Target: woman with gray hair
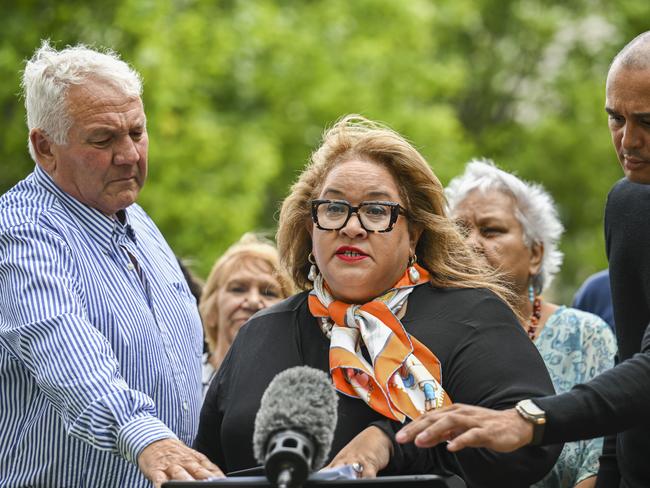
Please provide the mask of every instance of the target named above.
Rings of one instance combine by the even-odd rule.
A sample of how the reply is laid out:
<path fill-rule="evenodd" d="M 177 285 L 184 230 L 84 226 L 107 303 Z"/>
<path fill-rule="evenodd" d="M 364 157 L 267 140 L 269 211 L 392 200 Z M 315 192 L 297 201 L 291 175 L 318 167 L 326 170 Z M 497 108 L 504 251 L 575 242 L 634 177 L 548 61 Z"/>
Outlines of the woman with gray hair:
<path fill-rule="evenodd" d="M 468 164 L 464 173 L 450 182 L 446 190 L 451 215 L 465 234 L 467 240 L 487 261 L 491 266 L 501 272 L 506 282 L 519 299 L 515 304 L 524 328 L 544 359 L 557 393 L 565 392 L 578 383 L 583 383 L 613 366 L 616 350 L 615 339 L 607 324 L 595 315 L 547 302 L 540 295 L 560 269 L 563 255 L 557 247 L 563 230 L 552 197 L 539 185 L 528 183 L 511 174 L 499 169 L 489 160 L 473 160 Z M 602 449 L 602 438 L 566 444 L 554 469 L 534 487 L 572 487 L 587 488 L 595 485 L 599 456 Z"/>

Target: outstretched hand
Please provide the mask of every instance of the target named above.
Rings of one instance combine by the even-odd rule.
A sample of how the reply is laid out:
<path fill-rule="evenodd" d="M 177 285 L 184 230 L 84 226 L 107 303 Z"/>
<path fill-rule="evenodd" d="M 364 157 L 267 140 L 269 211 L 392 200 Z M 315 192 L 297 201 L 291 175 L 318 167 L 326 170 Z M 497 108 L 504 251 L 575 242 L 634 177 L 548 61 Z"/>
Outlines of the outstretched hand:
<path fill-rule="evenodd" d="M 177 439 L 170 438 L 153 442 L 143 449 L 138 458 L 138 465 L 143 474 L 158 488 L 166 481 L 175 480 L 196 480 L 217 477 L 224 477 L 224 473 L 204 455 L 190 448 Z"/>
<path fill-rule="evenodd" d="M 396 441 L 400 443 L 414 442 L 416 446 L 424 448 L 434 446 L 444 441 L 448 441 L 447 447 L 449 451 L 455 452 L 467 447 L 483 447 L 502 452 L 511 452 L 530 443 L 533 437 L 533 428 L 532 424 L 523 419 L 514 409 L 500 411 L 480 407 L 461 404 L 455 404 L 451 406 L 427 412 L 401 429 L 396 436 Z"/>

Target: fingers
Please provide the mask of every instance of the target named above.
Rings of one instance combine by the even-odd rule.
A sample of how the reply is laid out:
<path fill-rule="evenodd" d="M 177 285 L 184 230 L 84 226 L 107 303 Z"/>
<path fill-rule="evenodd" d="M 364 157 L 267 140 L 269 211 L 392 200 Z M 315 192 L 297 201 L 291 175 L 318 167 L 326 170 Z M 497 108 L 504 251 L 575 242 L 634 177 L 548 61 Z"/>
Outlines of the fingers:
<path fill-rule="evenodd" d="M 453 438 L 474 425 L 474 416 L 472 411 L 461 410 L 459 406 L 452 406 L 446 408 L 427 413 L 407 425 L 396 434 L 396 442 L 401 443 L 414 442 L 417 447 L 431 447 L 439 443 Z"/>
<path fill-rule="evenodd" d="M 185 457 L 175 461 L 176 465 L 171 465 L 167 472 L 172 480 L 198 480 L 216 477 L 224 477 L 223 472 L 206 457 L 195 451 L 190 450 Z"/>
<path fill-rule="evenodd" d="M 403 427 L 396 435 L 396 441 L 399 443 L 413 442 L 418 435 L 427 429 L 430 425 L 436 421 L 432 416 L 425 414 Z"/>
<path fill-rule="evenodd" d="M 148 477 L 154 486 L 156 488 L 161 488 L 162 483 L 163 483 L 170 480 L 167 477 L 164 472 L 159 471 L 157 472 L 151 473 Z"/>
<path fill-rule="evenodd" d="M 188 474 L 193 477 L 188 479 L 192 479 L 198 480 L 218 477 L 219 478 L 224 477 L 223 473 L 217 466 L 211 465 L 215 467 L 213 468 L 208 467 L 201 464 L 198 463 L 194 464 L 188 464 L 181 466 Z M 181 478 L 173 477 L 172 479 L 177 480 L 175 479 L 183 480 L 187 478 Z"/>
<path fill-rule="evenodd" d="M 151 444 L 144 449 L 138 459 L 139 466 L 144 475 L 153 482 L 155 486 L 159 486 L 163 483 L 170 480 L 197 480 L 218 477 L 224 477 L 223 472 L 204 455 L 188 447 L 176 439 L 164 439 Z"/>
<path fill-rule="evenodd" d="M 354 469 L 358 474 L 358 478 L 373 478 L 377 477 L 378 472 L 376 467 L 371 463 L 366 465 L 359 463 L 359 469 Z"/>
<path fill-rule="evenodd" d="M 405 427 L 396 434 L 396 441 L 400 443 L 413 442 L 418 447 L 425 448 L 432 447 L 441 442 L 448 440 L 447 449 L 454 452 L 467 447 L 486 447 L 501 452 L 510 452 L 527 444 L 532 440 L 532 425 L 521 417 L 515 409 L 501 410 L 493 410 L 480 407 L 457 404 L 449 407 L 426 413 Z"/>
<path fill-rule="evenodd" d="M 212 478 L 213 477 L 223 477 L 223 473 L 217 468 L 218 473 L 213 471 L 209 470 L 197 463 L 193 464 L 189 463 L 184 466 L 180 465 L 172 465 L 167 467 L 167 469 L 157 471 L 151 474 L 151 480 L 156 488 L 160 487 L 165 482 L 173 480 L 184 481 L 189 481 Z"/>
<path fill-rule="evenodd" d="M 191 481 L 196 479 L 183 467 L 181 466 L 172 466 L 168 471 L 170 480 Z"/>
<path fill-rule="evenodd" d="M 476 447 L 485 446 L 490 443 L 490 433 L 488 428 L 502 412 L 494 411 L 480 407 L 457 404 L 449 407 L 426 413 L 400 430 L 396 436 L 396 441 L 400 443 L 414 442 L 417 447 L 425 448 L 432 447 L 444 441 L 450 441 L 447 447 L 450 450 L 456 451 L 466 447 Z"/>
<path fill-rule="evenodd" d="M 363 459 L 359 458 L 355 459 L 351 458 L 340 458 L 336 457 L 328 466 L 322 469 L 335 468 L 345 466 L 351 466 L 354 471 L 355 471 L 357 478 L 374 478 L 377 476 L 378 470 L 377 466 L 369 459 Z"/>
<path fill-rule="evenodd" d="M 477 428 L 473 428 L 453 438 L 447 445 L 447 449 L 451 452 L 456 452 L 467 447 L 479 447 L 487 445 L 490 439 L 486 439 L 487 432 L 483 429 Z"/>
<path fill-rule="evenodd" d="M 425 413 L 405 426 L 396 434 L 396 441 L 400 443 L 412 442 L 418 434 L 425 430 L 432 424 L 440 420 L 442 417 L 441 413 L 446 413 L 454 409 L 455 405 L 451 405 L 453 406 Z"/>
<path fill-rule="evenodd" d="M 221 478 L 225 476 L 221 469 L 216 465 L 211 462 L 206 456 L 201 453 L 194 451 L 196 457 L 199 464 L 196 474 L 199 477 L 196 479 L 205 479 L 213 477 Z"/>
<path fill-rule="evenodd" d="M 464 432 L 468 429 L 474 426 L 464 418 L 458 418 L 450 415 L 431 424 L 415 436 L 414 443 L 417 447 L 424 448 L 432 447 L 442 442 L 453 439 Z"/>

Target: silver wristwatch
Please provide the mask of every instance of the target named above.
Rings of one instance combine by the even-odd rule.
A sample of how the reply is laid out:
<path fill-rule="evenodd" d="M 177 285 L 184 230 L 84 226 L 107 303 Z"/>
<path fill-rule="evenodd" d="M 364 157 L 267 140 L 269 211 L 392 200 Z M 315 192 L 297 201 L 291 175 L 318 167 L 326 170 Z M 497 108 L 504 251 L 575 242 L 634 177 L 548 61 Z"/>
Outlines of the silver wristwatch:
<path fill-rule="evenodd" d="M 516 404 L 515 408 L 518 414 L 525 420 L 533 425 L 533 438 L 530 445 L 540 445 L 543 435 L 546 422 L 546 413 L 531 400 L 527 399 L 521 401 Z"/>

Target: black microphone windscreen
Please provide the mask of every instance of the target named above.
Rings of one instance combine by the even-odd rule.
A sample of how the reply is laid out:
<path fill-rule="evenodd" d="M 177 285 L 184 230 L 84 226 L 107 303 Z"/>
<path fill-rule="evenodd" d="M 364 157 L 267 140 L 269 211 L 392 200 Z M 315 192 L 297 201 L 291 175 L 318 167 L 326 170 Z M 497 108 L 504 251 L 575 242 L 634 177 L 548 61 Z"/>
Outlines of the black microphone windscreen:
<path fill-rule="evenodd" d="M 268 440 L 274 433 L 287 430 L 296 430 L 310 437 L 316 445 L 312 465 L 312 469 L 319 469 L 324 465 L 330 450 L 337 421 L 337 409 L 338 397 L 327 374 L 319 370 L 305 366 L 298 366 L 286 370 L 276 375 L 267 388 L 261 400 L 261 404 L 256 416 L 253 443 L 254 454 L 258 462 L 264 464 Z"/>

